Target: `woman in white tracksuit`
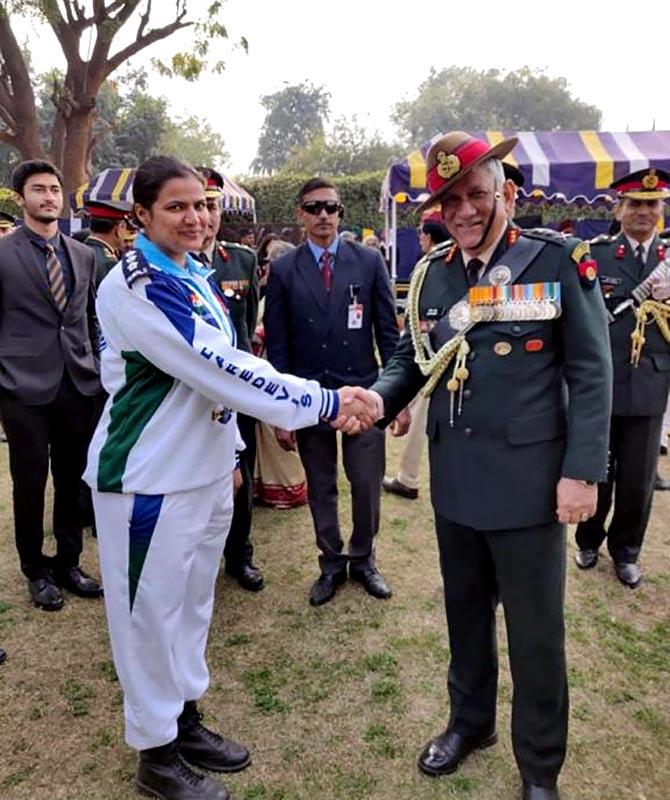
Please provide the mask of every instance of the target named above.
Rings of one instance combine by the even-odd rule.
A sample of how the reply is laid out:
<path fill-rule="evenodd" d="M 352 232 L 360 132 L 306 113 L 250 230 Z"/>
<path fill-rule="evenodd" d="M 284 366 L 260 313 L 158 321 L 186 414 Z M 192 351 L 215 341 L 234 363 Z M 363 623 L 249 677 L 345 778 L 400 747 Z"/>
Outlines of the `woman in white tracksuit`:
<path fill-rule="evenodd" d="M 202 727 L 196 704 L 209 685 L 205 649 L 212 610 L 215 581 L 232 513 L 237 410 L 287 430 L 337 418 L 340 396 L 314 382 L 279 373 L 267 362 L 235 349 L 234 331 L 215 286 L 207 281 L 207 272 L 188 253 L 199 250 L 208 220 L 202 180 L 193 169 L 170 157 L 154 157 L 138 168 L 133 186 L 135 213 L 143 229 L 134 246 L 101 283 L 96 307 L 101 329 L 101 374 L 109 398 L 91 443 L 85 479 L 92 488 L 109 627 L 115 664 L 124 692 L 127 743 L 141 752 L 136 786 L 142 793 L 169 800 L 222 800 L 229 796 L 222 785 L 191 770 L 189 763 L 224 772 L 240 770 L 251 762 L 247 749 Z"/>

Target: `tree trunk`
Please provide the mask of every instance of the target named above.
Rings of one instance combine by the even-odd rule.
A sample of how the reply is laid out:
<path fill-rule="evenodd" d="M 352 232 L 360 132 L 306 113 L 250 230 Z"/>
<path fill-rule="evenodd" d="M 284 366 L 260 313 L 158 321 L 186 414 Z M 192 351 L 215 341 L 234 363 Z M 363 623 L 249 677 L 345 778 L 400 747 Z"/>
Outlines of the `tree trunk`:
<path fill-rule="evenodd" d="M 65 122 L 65 135 L 62 164 L 64 197 L 69 203 L 69 194 L 74 191 L 85 181 L 90 177 L 87 171 L 87 160 L 94 116 L 94 109 L 89 108 L 80 110 L 73 110 L 70 116 Z"/>

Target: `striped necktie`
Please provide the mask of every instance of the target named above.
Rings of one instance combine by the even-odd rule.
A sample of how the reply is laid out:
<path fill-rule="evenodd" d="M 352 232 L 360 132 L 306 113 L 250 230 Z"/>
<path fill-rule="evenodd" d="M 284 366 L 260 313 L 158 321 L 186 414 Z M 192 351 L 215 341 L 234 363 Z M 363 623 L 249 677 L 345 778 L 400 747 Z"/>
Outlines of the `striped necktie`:
<path fill-rule="evenodd" d="M 330 291 L 332 286 L 333 270 L 333 257 L 331 251 L 325 250 L 320 257 L 321 267 L 321 275 L 326 291 Z"/>
<path fill-rule="evenodd" d="M 65 288 L 64 270 L 53 246 L 48 242 L 46 246 L 47 260 L 47 272 L 49 287 L 57 307 L 62 314 L 67 304 L 67 300 Z"/>

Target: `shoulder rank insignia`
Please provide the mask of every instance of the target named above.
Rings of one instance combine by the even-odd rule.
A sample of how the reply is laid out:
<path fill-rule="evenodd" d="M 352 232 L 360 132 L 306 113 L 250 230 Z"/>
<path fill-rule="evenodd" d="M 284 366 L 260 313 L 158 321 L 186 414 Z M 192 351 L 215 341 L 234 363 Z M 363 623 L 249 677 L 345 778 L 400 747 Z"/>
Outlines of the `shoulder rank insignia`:
<path fill-rule="evenodd" d="M 151 274 L 151 267 L 143 254 L 138 249 L 129 249 L 124 255 L 122 259 L 122 266 L 123 274 L 127 284 L 131 288 L 140 278 L 149 278 Z"/>
<path fill-rule="evenodd" d="M 589 243 L 585 242 L 579 242 L 574 248 L 571 253 L 571 257 L 573 261 L 578 265 L 585 255 L 590 255 L 590 247 Z"/>
<path fill-rule="evenodd" d="M 589 240 L 589 244 L 597 244 L 597 245 L 610 243 L 612 241 L 612 237 L 609 234 L 603 233 Z"/>
<path fill-rule="evenodd" d="M 444 257 L 445 255 L 454 244 L 453 240 L 450 239 L 440 243 L 431 248 L 424 257 L 431 261 Z"/>
<path fill-rule="evenodd" d="M 566 242 L 566 238 L 563 233 L 547 228 L 533 228 L 531 229 L 524 229 L 522 232 L 523 235 L 532 238 L 538 239 L 563 246 Z"/>

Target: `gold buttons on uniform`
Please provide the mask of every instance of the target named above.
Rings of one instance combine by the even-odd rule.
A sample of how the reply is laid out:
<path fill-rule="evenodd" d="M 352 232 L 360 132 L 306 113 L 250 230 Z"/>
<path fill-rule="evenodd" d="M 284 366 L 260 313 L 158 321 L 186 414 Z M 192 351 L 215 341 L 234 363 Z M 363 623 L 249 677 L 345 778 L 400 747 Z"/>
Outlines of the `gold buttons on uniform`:
<path fill-rule="evenodd" d="M 495 343 L 493 347 L 494 353 L 499 356 L 505 356 L 509 354 L 512 350 L 512 346 L 509 342 L 505 341 L 500 341 Z"/>

